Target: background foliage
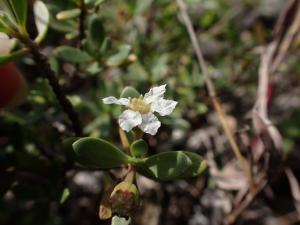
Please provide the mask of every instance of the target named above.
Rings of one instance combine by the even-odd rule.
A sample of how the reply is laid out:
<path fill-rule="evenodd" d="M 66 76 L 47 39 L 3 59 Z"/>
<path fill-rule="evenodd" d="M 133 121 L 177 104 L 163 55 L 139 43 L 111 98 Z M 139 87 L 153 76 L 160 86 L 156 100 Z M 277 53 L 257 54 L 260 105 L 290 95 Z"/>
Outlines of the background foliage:
<path fill-rule="evenodd" d="M 214 149 L 217 167 L 223 169 L 233 158 L 228 143 L 220 128 L 207 96 L 201 72 L 198 67 L 186 30 L 181 21 L 175 2 L 164 0 L 135 0 L 86 1 L 85 40 L 79 45 L 78 19 L 81 14 L 76 0 L 71 1 L 44 1 L 50 12 L 49 32 L 41 45 L 42 52 L 46 55 L 51 67 L 58 75 L 59 82 L 80 115 L 85 136 L 99 137 L 119 143 L 116 119 L 121 111 L 120 107 L 112 107 L 102 104 L 101 99 L 107 96 L 119 96 L 124 87 L 130 85 L 144 93 L 152 86 L 167 83 L 168 95 L 180 103 L 171 117 L 161 119 L 163 124 L 156 137 L 146 136 L 150 154 L 172 149 L 187 149 L 204 155 L 209 147 Z M 0 110 L 0 224 L 16 224 L 20 225 L 39 224 L 106 224 L 98 219 L 97 212 L 106 177 L 103 172 L 87 170 L 74 163 L 69 151 L 68 137 L 72 137 L 72 131 L 62 110 L 46 81 L 39 76 L 33 61 L 29 56 L 18 60 L 18 66 L 28 81 L 29 89 L 26 102 L 18 107 Z M 280 11 L 285 5 L 285 1 L 268 0 L 264 1 L 210 0 L 188 0 L 189 9 L 204 55 L 208 62 L 218 93 L 227 112 L 232 130 L 238 135 L 239 131 L 252 127 L 248 117 L 256 99 L 259 58 L 259 48 L 271 40 L 274 25 Z M 216 178 L 208 174 L 205 178 L 194 178 L 184 181 L 160 184 L 140 178 L 139 184 L 144 198 L 142 207 L 135 218 L 137 224 L 216 224 L 222 218 L 223 212 L 230 211 L 232 194 L 225 195 Z M 270 109 L 270 117 L 282 134 L 284 142 L 284 157 L 294 171 L 298 172 L 300 126 L 299 119 L 300 114 L 299 83 L 299 38 L 270 84 L 274 95 Z M 295 210 L 287 181 L 280 173 L 270 187 L 273 191 L 273 197 L 266 194 L 257 200 L 254 209 L 263 211 L 263 217 L 255 211 L 255 220 L 262 224 L 276 224 L 268 222 Z M 247 213 L 240 219 L 239 224 L 251 223 L 251 217 Z M 36 28 L 30 27 L 31 34 L 36 34 Z M 111 171 L 115 175 L 120 171 Z"/>

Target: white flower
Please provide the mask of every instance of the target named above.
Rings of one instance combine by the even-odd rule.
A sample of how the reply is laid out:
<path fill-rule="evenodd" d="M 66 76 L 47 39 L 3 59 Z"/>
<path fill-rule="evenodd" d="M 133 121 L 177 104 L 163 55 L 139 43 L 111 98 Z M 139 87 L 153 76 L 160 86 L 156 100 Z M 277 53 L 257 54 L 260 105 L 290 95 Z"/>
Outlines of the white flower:
<path fill-rule="evenodd" d="M 168 115 L 172 113 L 178 102 L 171 100 L 167 100 L 163 98 L 166 90 L 166 85 L 162 85 L 160 86 L 151 88 L 143 97 L 142 95 L 138 98 L 122 98 L 118 99 L 112 96 L 103 99 L 103 104 L 114 104 L 123 105 L 129 108 L 123 112 L 119 117 L 119 124 L 122 129 L 128 132 L 132 129 L 137 126 L 143 131 L 152 135 L 156 134 L 158 129 L 162 124 L 154 114 L 155 111 L 162 116 Z"/>
<path fill-rule="evenodd" d="M 0 43 L 1 41 L 0 50 L 0 55 L 6 55 L 10 53 L 10 51 L 13 47 L 15 43 L 15 40 L 14 39 L 10 39 L 5 33 L 0 32 Z"/>

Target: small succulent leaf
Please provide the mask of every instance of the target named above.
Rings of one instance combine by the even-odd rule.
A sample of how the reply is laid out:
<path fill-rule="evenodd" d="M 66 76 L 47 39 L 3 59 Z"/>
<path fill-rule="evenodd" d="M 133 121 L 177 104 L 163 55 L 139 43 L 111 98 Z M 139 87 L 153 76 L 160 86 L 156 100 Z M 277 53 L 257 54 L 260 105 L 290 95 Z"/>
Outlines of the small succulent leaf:
<path fill-rule="evenodd" d="M 134 88 L 130 86 L 128 86 L 124 88 L 120 96 L 120 98 L 138 98 L 140 95 L 140 93 Z"/>
<path fill-rule="evenodd" d="M 35 37 L 35 42 L 40 43 L 45 37 L 47 33 L 50 20 L 50 15 L 47 7 L 43 2 L 38 0 L 39 1 L 35 1 L 34 6 L 34 11 L 35 23 L 37 28 L 38 34 L 36 38 Z"/>
<path fill-rule="evenodd" d="M 27 0 L 8 0 L 10 4 L 18 23 L 24 30 L 26 29 L 27 13 L 28 7 Z"/>
<path fill-rule="evenodd" d="M 93 49 L 98 52 L 100 49 L 104 41 L 105 37 L 105 30 L 101 20 L 99 17 L 94 17 L 90 20 L 89 25 L 89 27 L 88 40 L 92 48 Z"/>
<path fill-rule="evenodd" d="M 75 18 L 79 16 L 81 11 L 80 10 L 79 8 L 74 8 L 76 9 L 71 9 L 62 11 L 57 14 L 56 15 L 56 19 L 60 21 L 65 20 L 67 20 Z"/>
<path fill-rule="evenodd" d="M 197 154 L 192 152 L 184 151 L 185 154 L 189 157 L 192 162 L 192 166 L 191 164 L 188 169 L 181 175 L 181 178 L 187 178 L 201 175 L 202 174 L 206 171 L 208 167 L 207 163 L 201 156 Z"/>
<path fill-rule="evenodd" d="M 8 55 L 0 55 L 0 65 L 6 64 L 7 63 L 11 61 L 15 61 L 17 59 L 21 58 L 30 52 L 27 51 L 29 50 L 23 49 L 21 49 L 21 50 L 7 54 Z"/>
<path fill-rule="evenodd" d="M 127 219 L 123 217 L 116 216 L 115 215 L 112 219 L 111 225 L 130 225 L 131 223 L 131 219 L 130 217 Z"/>
<path fill-rule="evenodd" d="M 119 167 L 126 164 L 130 161 L 130 157 L 124 153 L 118 148 L 109 142 L 105 140 L 96 138 L 86 137 L 80 139 L 73 143 L 73 148 L 75 152 L 77 157 L 77 161 L 81 164 L 89 168 L 109 169 L 110 168 Z"/>
<path fill-rule="evenodd" d="M 68 46 L 61 46 L 57 48 L 56 48 L 54 52 L 57 57 L 58 58 L 66 62 L 77 64 L 90 62 L 92 60 L 91 56 L 87 54 L 87 53 L 75 48 Z"/>
<path fill-rule="evenodd" d="M 67 188 L 65 188 L 62 193 L 60 201 L 60 204 L 62 204 L 67 200 L 70 195 L 70 190 Z"/>
<path fill-rule="evenodd" d="M 77 38 L 79 36 L 79 32 L 77 31 L 72 31 L 74 32 L 67 33 L 66 32 L 65 37 L 67 40 L 71 40 Z"/>
<path fill-rule="evenodd" d="M 148 144 L 142 139 L 140 139 L 135 141 L 131 144 L 130 149 L 131 155 L 138 158 L 142 157 L 146 155 L 148 151 Z"/>
<path fill-rule="evenodd" d="M 173 151 L 171 152 L 165 152 L 154 155 L 148 158 L 143 161 L 139 161 L 134 163 L 138 169 L 138 172 L 150 178 L 161 181 L 169 181 L 174 180 L 180 178 L 183 173 L 192 165 L 191 159 L 185 154 L 181 151 Z"/>
<path fill-rule="evenodd" d="M 115 54 L 111 56 L 107 59 L 106 64 L 107 66 L 116 67 L 122 64 L 126 61 L 131 50 L 131 46 L 129 45 L 124 45 L 120 47 L 119 51 Z"/>

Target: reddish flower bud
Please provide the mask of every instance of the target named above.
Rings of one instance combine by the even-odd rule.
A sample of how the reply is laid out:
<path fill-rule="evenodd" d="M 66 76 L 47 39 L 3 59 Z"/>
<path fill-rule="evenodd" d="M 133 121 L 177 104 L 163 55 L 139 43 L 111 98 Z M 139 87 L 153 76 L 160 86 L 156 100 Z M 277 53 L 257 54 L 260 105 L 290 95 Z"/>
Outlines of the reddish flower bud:
<path fill-rule="evenodd" d="M 0 108 L 6 107 L 9 106 L 14 106 L 19 104 L 23 101 L 26 96 L 27 86 L 25 80 L 23 76 L 16 68 L 16 67 L 14 63 L 7 63 L 9 64 L 1 65 L 0 68 Z"/>
<path fill-rule="evenodd" d="M 124 216 L 129 216 L 133 211 L 133 210 L 137 208 L 139 204 L 139 194 L 136 185 L 130 183 L 125 181 L 124 181 L 115 186 L 115 187 L 112 193 L 111 192 L 110 200 L 112 208 L 113 213 Z"/>

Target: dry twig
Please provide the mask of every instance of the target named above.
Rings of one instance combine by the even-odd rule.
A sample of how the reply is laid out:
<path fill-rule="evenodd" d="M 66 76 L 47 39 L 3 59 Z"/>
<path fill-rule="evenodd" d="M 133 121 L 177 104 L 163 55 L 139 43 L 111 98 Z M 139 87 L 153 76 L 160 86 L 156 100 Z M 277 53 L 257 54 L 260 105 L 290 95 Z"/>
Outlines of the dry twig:
<path fill-rule="evenodd" d="M 285 172 L 287 177 L 290 185 L 292 195 L 294 199 L 294 203 L 296 210 L 298 214 L 298 219 L 300 222 L 300 187 L 298 182 L 294 174 L 291 169 L 287 168 L 286 167 Z"/>
<path fill-rule="evenodd" d="M 252 177 L 248 163 L 241 153 L 234 136 L 229 127 L 228 122 L 226 119 L 226 115 L 217 97 L 216 91 L 207 68 L 202 52 L 195 33 L 192 23 L 189 16 L 187 12 L 187 7 L 184 0 L 177 0 L 177 4 L 179 8 L 181 15 L 187 30 L 191 40 L 195 54 L 196 54 L 201 70 L 203 74 L 205 83 L 208 91 L 208 94 L 212 102 L 214 108 L 217 113 L 219 120 L 228 139 L 232 149 L 242 168 L 248 180 L 250 187 L 251 187 L 253 183 L 252 181 Z"/>

